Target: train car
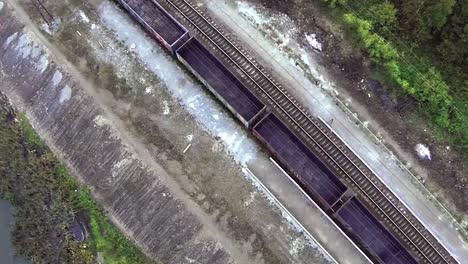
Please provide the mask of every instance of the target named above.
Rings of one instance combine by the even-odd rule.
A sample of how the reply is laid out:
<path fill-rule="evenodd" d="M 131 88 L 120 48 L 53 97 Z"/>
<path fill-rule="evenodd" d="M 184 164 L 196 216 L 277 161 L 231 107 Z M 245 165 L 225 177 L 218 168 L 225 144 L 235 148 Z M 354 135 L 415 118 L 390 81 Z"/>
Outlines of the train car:
<path fill-rule="evenodd" d="M 340 207 L 338 211 L 334 213 L 334 217 L 338 219 L 340 223 L 342 223 L 345 229 L 361 242 L 365 246 L 368 251 L 372 253 L 379 263 L 392 264 L 417 264 L 418 262 L 394 236 L 388 231 L 362 203 L 357 197 L 353 197 Z"/>
<path fill-rule="evenodd" d="M 270 151 L 274 153 L 276 157 L 285 168 L 292 173 L 294 179 L 320 204 L 329 209 L 346 193 L 347 187 L 323 165 L 303 143 L 273 114 L 269 113 L 253 127 L 253 132 L 256 137 L 268 147 Z"/>
<path fill-rule="evenodd" d="M 250 128 L 253 123 L 266 111 L 265 105 L 245 87 L 246 86 L 220 62 L 210 51 L 195 38 L 192 38 L 176 51 L 177 57 L 215 96 L 229 108 L 246 127 Z"/>
<path fill-rule="evenodd" d="M 395 237 L 391 235 L 379 221 L 367 210 L 353 193 L 331 172 L 313 154 L 293 133 L 283 122 L 272 113 L 268 113 L 263 119 L 253 126 L 253 134 L 267 146 L 287 171 L 291 172 L 293 178 L 310 196 L 314 198 L 337 223 L 377 262 L 389 264 L 417 263 L 412 256 Z"/>
<path fill-rule="evenodd" d="M 188 30 L 183 26 L 156 1 L 148 0 L 150 1 L 134 0 L 117 0 L 132 16 L 134 18 L 145 28 L 147 32 L 166 48 L 174 55 L 176 50 L 186 42 L 190 38 Z"/>
<path fill-rule="evenodd" d="M 393 233 L 394 229 L 387 229 L 371 209 L 365 208 L 366 201 L 355 195 L 340 178 L 332 173 L 333 168 L 328 166 L 319 159 L 287 125 L 276 116 L 268 111 L 265 103 L 255 96 L 209 49 L 195 38 L 191 38 L 187 30 L 155 0 L 117 0 L 149 33 L 165 47 L 199 79 L 247 128 L 252 129 L 253 134 L 266 145 L 279 161 L 280 165 L 292 174 L 293 178 L 334 220 L 354 240 L 377 262 L 390 264 L 405 263 L 418 263 L 414 256 L 403 246 L 405 239 L 397 240 Z M 429 251 L 422 255 L 430 259 L 438 259 L 432 257 L 434 251 Z M 413 248 L 414 243 L 418 243 L 422 240 L 416 237 L 407 248 Z M 423 252 L 427 246 L 421 246 Z"/>

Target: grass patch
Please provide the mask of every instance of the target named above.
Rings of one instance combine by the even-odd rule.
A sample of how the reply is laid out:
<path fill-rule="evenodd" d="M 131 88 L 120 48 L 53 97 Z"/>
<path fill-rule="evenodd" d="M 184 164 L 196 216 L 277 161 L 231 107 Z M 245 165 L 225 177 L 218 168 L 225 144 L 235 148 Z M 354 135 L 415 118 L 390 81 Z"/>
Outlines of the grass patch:
<path fill-rule="evenodd" d="M 31 150 L 37 150 L 41 149 L 45 146 L 44 145 L 42 141 L 35 131 L 34 129 L 28 121 L 23 112 L 20 115 L 19 121 L 24 138 L 26 143 Z"/>
<path fill-rule="evenodd" d="M 395 40 L 391 28 L 395 28 L 395 11 L 389 2 L 378 4 L 371 2 L 355 3 L 360 8 L 350 9 L 346 0 L 323 0 L 331 5 L 330 13 L 334 20 L 347 27 L 348 35 L 353 35 L 350 39 L 360 46 L 367 54 L 374 66 L 374 76 L 393 89 L 392 94 L 398 96 L 409 95 L 415 99 L 420 109 L 419 113 L 430 125 L 433 129 L 439 133 L 443 132 L 445 141 L 453 145 L 455 150 L 468 159 L 468 107 L 466 93 L 463 89 L 463 74 L 457 74 L 454 65 L 442 64 L 441 59 L 433 56 L 434 52 L 425 51 L 423 46 L 417 48 L 414 42 L 405 39 Z M 367 12 L 370 7 L 375 8 L 371 13 Z"/>
<path fill-rule="evenodd" d="M 105 263 L 152 263 L 147 257 L 143 255 L 139 249 L 120 232 L 120 230 L 109 221 L 103 210 L 93 199 L 90 190 L 82 186 L 79 186 L 76 193 L 75 198 L 78 202 L 80 207 L 84 209 L 90 219 L 90 224 L 93 238 L 92 238 L 91 242 L 94 248 L 104 256 Z M 63 168 L 64 178 L 71 178 Z"/>
<path fill-rule="evenodd" d="M 0 176 L 0 197 L 7 199 L 15 206 L 15 213 L 16 221 L 13 229 L 12 240 L 18 254 L 31 260 L 35 263 L 96 263 L 98 254 L 103 258 L 105 263 L 117 264 L 154 263 L 139 250 L 135 244 L 122 234 L 118 228 L 111 223 L 104 210 L 93 198 L 90 190 L 70 175 L 66 168 L 55 156 L 43 142 L 23 114 L 18 116 L 18 122 L 14 122 L 4 108 L 0 107 Z M 86 241 L 76 241 L 71 228 L 78 215 L 84 215 L 84 222 L 90 234 Z M 0 97 L 0 104 L 6 104 L 2 97 Z"/>

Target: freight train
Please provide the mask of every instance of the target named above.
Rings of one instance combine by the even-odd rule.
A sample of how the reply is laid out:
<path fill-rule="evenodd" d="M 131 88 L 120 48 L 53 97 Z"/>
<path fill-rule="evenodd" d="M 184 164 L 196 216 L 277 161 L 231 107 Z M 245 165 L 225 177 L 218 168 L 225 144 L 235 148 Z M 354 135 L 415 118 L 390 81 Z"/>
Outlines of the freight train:
<path fill-rule="evenodd" d="M 348 188 L 345 182 L 333 174 L 329 169 L 291 130 L 276 114 L 269 110 L 271 107 L 267 105 L 250 90 L 214 53 L 195 36 L 191 36 L 190 32 L 156 0 L 117 0 L 120 4 L 146 31 L 194 74 L 237 118 L 260 141 L 269 149 L 282 168 L 291 174 L 294 180 L 336 223 L 373 261 L 380 263 L 395 263 L 408 264 L 417 263 L 421 261 L 414 251 L 408 248 L 382 224 L 364 204 L 361 197 Z"/>

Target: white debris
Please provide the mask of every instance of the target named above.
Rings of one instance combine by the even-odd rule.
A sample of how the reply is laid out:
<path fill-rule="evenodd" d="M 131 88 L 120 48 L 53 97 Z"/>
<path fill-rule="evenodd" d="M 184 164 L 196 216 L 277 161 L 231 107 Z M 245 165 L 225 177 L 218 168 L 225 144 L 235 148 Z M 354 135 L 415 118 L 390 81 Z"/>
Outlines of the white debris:
<path fill-rule="evenodd" d="M 311 47 L 319 51 L 322 51 L 322 44 L 318 42 L 315 32 L 311 34 L 305 36 L 307 41 L 308 41 L 309 45 L 313 46 Z"/>
<path fill-rule="evenodd" d="M 105 48 L 104 47 L 101 40 L 98 41 L 98 42 L 101 47 L 101 48 Z"/>
<path fill-rule="evenodd" d="M 188 142 L 192 142 L 193 140 L 193 135 L 191 134 L 186 136 L 186 139 Z"/>
<path fill-rule="evenodd" d="M 183 154 L 185 154 L 189 149 L 192 145 L 191 142 L 190 145 L 189 143 L 183 151 Z"/>
<path fill-rule="evenodd" d="M 152 94 L 153 92 L 153 88 L 150 86 L 149 86 L 145 88 L 145 94 Z"/>
<path fill-rule="evenodd" d="M 192 258 L 185 257 L 185 258 L 188 262 L 189 263 L 195 263 L 198 262 L 194 259 L 190 259 Z"/>
<path fill-rule="evenodd" d="M 96 125 L 100 127 L 107 125 L 111 125 L 109 124 L 109 120 L 105 119 L 102 115 L 96 115 L 93 121 L 94 121 L 95 125 Z"/>
<path fill-rule="evenodd" d="M 32 59 L 36 59 L 40 56 L 42 52 L 42 48 L 36 45 L 33 45 L 31 52 L 31 57 Z"/>
<path fill-rule="evenodd" d="M 297 238 L 293 240 L 290 246 L 289 253 L 292 255 L 297 257 L 299 253 L 303 250 L 306 244 L 306 241 L 303 239 L 299 237 L 297 237 Z"/>
<path fill-rule="evenodd" d="M 257 24 L 263 24 L 270 23 L 271 20 L 268 17 L 261 14 L 255 9 L 255 7 L 247 3 L 238 1 L 237 4 L 238 12 L 245 16 L 248 19 L 253 22 Z"/>
<path fill-rule="evenodd" d="M 61 81 L 62 79 L 62 73 L 60 71 L 56 70 L 53 75 L 52 79 L 52 83 L 55 88 Z"/>
<path fill-rule="evenodd" d="M 170 108 L 169 104 L 165 99 L 163 102 L 163 114 L 165 115 L 169 115 L 170 113 Z"/>
<path fill-rule="evenodd" d="M 243 206 L 248 206 L 253 202 L 255 198 L 256 192 L 251 192 L 248 199 L 245 200 L 243 204 L 245 205 Z"/>
<path fill-rule="evenodd" d="M 20 36 L 19 37 L 16 44 L 14 48 L 14 50 L 18 52 L 19 55 L 24 59 L 30 56 L 32 51 L 31 49 L 32 45 L 31 41 L 27 35 L 25 34 L 24 34 Z"/>
<path fill-rule="evenodd" d="M 415 146 L 415 150 L 420 159 L 424 159 L 431 160 L 431 155 L 430 151 L 428 147 L 422 144 L 418 144 Z"/>
<path fill-rule="evenodd" d="M 80 36 L 82 36 L 82 34 L 78 31 L 75 32 Z"/>
<path fill-rule="evenodd" d="M 40 25 L 40 29 L 47 33 L 48 35 L 52 35 L 52 33 L 48 24 L 47 23 L 43 23 Z"/>
<path fill-rule="evenodd" d="M 83 22 L 88 23 L 90 22 L 90 20 L 85 13 L 81 10 L 77 11 L 79 12 L 80 17 Z"/>
<path fill-rule="evenodd" d="M 70 86 L 66 85 L 65 86 L 61 91 L 60 94 L 60 98 L 59 100 L 60 104 L 64 103 L 64 102 L 69 100 L 70 99 L 72 94 L 72 90 L 71 90 Z"/>
<path fill-rule="evenodd" d="M 46 55 L 42 55 L 39 59 L 39 60 L 36 65 L 36 69 L 40 70 L 41 73 L 45 73 L 43 72 L 48 68 L 49 62 L 49 61 Z"/>
<path fill-rule="evenodd" d="M 136 44 L 134 43 L 133 42 L 130 46 L 130 49 L 135 49 L 136 48 Z"/>
<path fill-rule="evenodd" d="M 221 152 L 223 150 L 223 146 L 221 142 L 215 142 L 212 147 L 212 152 L 217 153 Z"/>

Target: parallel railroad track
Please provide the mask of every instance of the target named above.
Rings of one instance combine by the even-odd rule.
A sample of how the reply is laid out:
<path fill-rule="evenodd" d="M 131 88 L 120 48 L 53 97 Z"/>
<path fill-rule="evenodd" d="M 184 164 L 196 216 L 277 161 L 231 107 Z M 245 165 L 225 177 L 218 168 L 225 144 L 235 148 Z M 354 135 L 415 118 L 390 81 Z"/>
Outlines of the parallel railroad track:
<path fill-rule="evenodd" d="M 54 19 L 52 15 L 48 10 L 41 0 L 31 0 L 32 3 L 43 19 L 45 23 L 49 26 L 51 25 Z"/>
<path fill-rule="evenodd" d="M 442 263 L 453 264 L 458 263 L 441 244 L 424 226 L 397 197 L 392 191 L 388 189 L 366 165 L 329 129 L 321 122 L 311 117 L 304 108 L 265 72 L 248 56 L 244 50 L 235 44 L 208 18 L 203 15 L 199 10 L 186 0 L 159 0 L 162 4 L 167 6 L 187 21 L 193 29 L 232 65 L 240 71 L 250 85 L 269 102 L 273 110 L 283 118 L 296 132 L 300 133 L 303 139 L 320 158 L 338 175 L 347 181 L 356 192 L 360 193 L 366 202 L 378 213 L 378 217 L 386 223 L 394 232 L 413 252 L 424 263 L 438 264 Z"/>

